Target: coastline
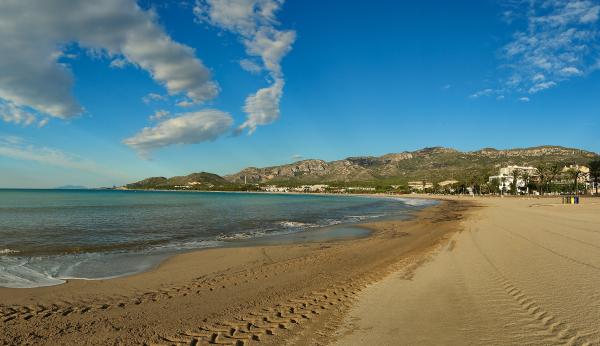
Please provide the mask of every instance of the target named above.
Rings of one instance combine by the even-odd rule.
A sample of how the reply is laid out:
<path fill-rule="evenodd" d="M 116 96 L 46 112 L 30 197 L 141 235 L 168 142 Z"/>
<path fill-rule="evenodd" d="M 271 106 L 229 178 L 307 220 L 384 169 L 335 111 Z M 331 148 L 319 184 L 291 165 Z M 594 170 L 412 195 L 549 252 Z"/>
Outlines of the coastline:
<path fill-rule="evenodd" d="M 264 309 L 276 309 L 278 304 L 289 304 L 289 299 L 301 299 L 312 293 L 337 287 L 350 291 L 359 289 L 363 283 L 375 281 L 403 261 L 402 267 L 416 262 L 455 230 L 467 207 L 465 203 L 447 201 L 434 206 L 425 208 L 417 212 L 413 219 L 401 221 L 381 221 L 361 225 L 373 230 L 373 234 L 365 238 L 297 244 L 208 249 L 177 255 L 168 259 L 152 270 L 142 273 L 114 279 L 89 281 L 71 280 L 62 285 L 27 289 L 0 289 L 1 316 L 6 328 L 4 342 L 66 343 L 84 340 L 97 344 L 111 344 L 116 340 L 125 343 L 139 344 L 164 341 L 170 337 L 181 337 L 183 329 L 200 331 L 201 326 L 218 334 L 214 323 L 229 323 L 244 312 L 258 314 Z M 77 319 L 78 329 L 59 335 L 54 332 Z M 314 321 L 316 326 L 322 325 L 327 313 L 311 313 L 309 321 Z M 276 328 L 270 332 L 286 337 L 295 329 Z M 165 320 L 164 311 L 177 311 L 177 317 Z M 27 335 L 32 326 L 36 327 L 38 337 Z M 350 303 L 351 295 L 344 297 L 344 306 Z M 337 308 L 344 309 L 341 303 L 328 302 Z M 276 335 L 268 339 L 275 343 L 280 336 Z M 108 320 L 113 325 L 119 325 L 117 330 L 108 326 Z M 136 322 L 131 322 L 131 316 L 135 316 Z"/>
<path fill-rule="evenodd" d="M 360 225 L 371 220 L 386 220 L 392 218 L 403 219 L 416 210 L 426 207 L 435 202 L 374 194 L 353 194 L 346 197 L 392 201 L 392 209 L 372 216 L 350 216 L 345 219 L 336 219 L 333 215 L 327 214 L 322 215 L 326 222 L 281 222 L 280 229 L 273 228 L 273 232 L 265 233 L 255 232 L 225 233 L 212 238 L 176 243 L 157 243 L 146 249 L 140 248 L 138 244 L 128 245 L 133 250 L 129 252 L 125 246 L 93 246 L 98 251 L 82 251 L 81 247 L 71 252 L 71 249 L 48 251 L 27 251 L 20 248 L 10 256 L 2 257 L 1 265 L 7 268 L 7 274 L 0 287 L 15 288 L 27 288 L 44 287 L 63 284 L 68 280 L 104 280 L 134 275 L 154 268 L 170 257 L 185 253 L 213 248 L 241 247 L 331 241 L 363 237 L 368 236 L 370 231 Z M 47 272 L 35 265 L 24 271 L 25 275 L 23 280 L 19 281 L 20 277 L 15 276 L 16 281 L 8 281 L 14 267 L 14 273 L 30 260 L 39 262 L 43 260 L 47 261 L 46 268 L 60 266 L 64 268 L 74 268 L 81 263 L 87 263 L 81 269 Z M 309 195 L 297 193 L 265 193 L 277 195 Z M 340 198 L 337 194 L 319 193 L 320 196 Z M 395 199 L 401 204 L 398 208 L 399 213 L 394 212 Z M 35 257 L 55 255 L 46 259 Z M 62 255 L 70 257 L 65 260 L 61 259 Z M 86 266 L 91 270 L 86 272 Z"/>

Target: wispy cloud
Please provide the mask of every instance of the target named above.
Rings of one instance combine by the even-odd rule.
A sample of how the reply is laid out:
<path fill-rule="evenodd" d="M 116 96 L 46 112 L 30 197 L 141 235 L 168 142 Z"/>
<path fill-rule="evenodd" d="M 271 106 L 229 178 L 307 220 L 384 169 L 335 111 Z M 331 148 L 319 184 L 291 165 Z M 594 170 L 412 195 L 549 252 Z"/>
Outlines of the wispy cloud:
<path fill-rule="evenodd" d="M 115 58 L 110 62 L 109 66 L 113 68 L 117 68 L 119 69 L 123 68 L 129 64 L 129 63 L 126 59 L 122 58 Z"/>
<path fill-rule="evenodd" d="M 142 98 L 142 101 L 146 104 L 150 104 L 154 102 L 167 100 L 169 98 L 165 95 L 163 95 L 155 93 L 149 93 Z"/>
<path fill-rule="evenodd" d="M 277 25 L 276 14 L 283 4 L 284 0 L 197 0 L 194 11 L 199 21 L 204 22 L 239 35 L 248 55 L 262 59 L 262 67 L 249 60 L 241 60 L 241 67 L 253 73 L 258 73 L 257 66 L 269 72 L 270 86 L 261 89 L 246 98 L 244 109 L 247 115 L 246 121 L 240 126 L 239 130 L 247 129 L 249 133 L 254 132 L 259 125 L 267 125 L 280 117 L 280 102 L 283 92 L 284 80 L 281 68 L 281 60 L 291 49 L 296 37 L 295 31 L 275 29 Z"/>
<path fill-rule="evenodd" d="M 48 123 L 48 119 L 46 118 L 39 120 L 37 116 L 23 107 L 19 107 L 12 102 L 0 99 L 0 119 L 6 122 L 24 126 L 28 126 L 37 123 L 38 127 L 44 127 Z"/>
<path fill-rule="evenodd" d="M 72 154 L 67 153 L 59 149 L 42 146 L 37 146 L 18 136 L 5 136 L 0 136 L 0 156 L 7 157 L 18 160 L 31 161 L 46 165 L 50 165 L 64 168 L 71 169 L 97 174 L 108 171 L 92 161 Z"/>
<path fill-rule="evenodd" d="M 160 148 L 176 144 L 193 144 L 208 141 L 212 141 L 216 139 L 220 136 L 230 131 L 233 121 L 230 115 L 221 111 L 208 109 L 195 112 L 184 113 L 163 121 L 152 127 L 146 127 L 133 136 L 124 140 L 123 143 L 134 149 L 144 158 L 149 158 L 151 152 Z"/>
<path fill-rule="evenodd" d="M 257 63 L 256 62 L 249 59 L 240 59 L 239 63 L 242 69 L 253 74 L 257 74 L 261 72 L 263 70 L 261 66 Z"/>
<path fill-rule="evenodd" d="M 494 90 L 489 88 L 475 92 L 468 97 L 475 99 L 479 98 L 483 96 L 492 96 L 490 95 L 494 94 Z"/>
<path fill-rule="evenodd" d="M 149 118 L 150 121 L 156 121 L 164 118 L 169 116 L 170 114 L 170 112 L 165 110 L 156 110 Z"/>
<path fill-rule="evenodd" d="M 564 81 L 591 73 L 600 56 L 598 45 L 600 41 L 600 33 L 598 25 L 600 6 L 596 1 L 586 0 L 558 0 L 524 1 L 506 1 L 507 8 L 502 15 L 505 22 L 518 28 L 512 36 L 512 40 L 503 47 L 500 55 L 503 61 L 500 76 L 492 94 L 522 93 L 532 95 L 557 86 Z"/>
<path fill-rule="evenodd" d="M 31 109 L 40 114 L 65 119 L 79 115 L 85 111 L 72 94 L 73 77 L 68 65 L 62 59 L 67 43 L 75 42 L 80 47 L 100 56 L 112 58 L 111 67 L 121 67 L 128 63 L 133 64 L 149 72 L 154 80 L 165 87 L 169 94 L 183 94 L 196 104 L 213 98 L 219 93 L 219 87 L 211 78 L 211 73 L 195 55 L 194 49 L 174 41 L 157 22 L 156 14 L 151 10 L 142 10 L 135 0 L 108 0 L 97 2 L 82 0 L 37 1 L 33 0 L 6 0 L 0 2 L 0 53 L 0 99 L 22 110 Z M 18 117 L 13 114 L 10 118 L 14 123 Z M 25 125 L 30 120 L 18 120 Z"/>

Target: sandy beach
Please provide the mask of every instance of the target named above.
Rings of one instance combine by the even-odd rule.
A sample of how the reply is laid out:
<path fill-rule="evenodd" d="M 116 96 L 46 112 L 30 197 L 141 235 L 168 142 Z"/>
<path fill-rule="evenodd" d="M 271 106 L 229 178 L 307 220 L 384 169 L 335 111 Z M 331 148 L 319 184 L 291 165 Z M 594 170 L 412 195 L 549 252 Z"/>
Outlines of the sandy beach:
<path fill-rule="evenodd" d="M 583 199 L 581 205 L 561 205 L 559 199 L 484 198 L 475 200 L 478 206 L 472 216 L 463 222 L 464 231 L 454 234 L 451 241 L 430 261 L 417 270 L 412 278 L 408 279 L 400 273 L 393 274 L 363 291 L 338 331 L 337 345 L 567 345 L 600 345 L 600 219 L 600 199 Z"/>
<path fill-rule="evenodd" d="M 63 285 L 30 289 L 0 289 L 3 344 L 186 345 L 221 344 L 246 345 L 479 345 L 483 344 L 504 345 L 589 345 L 600 344 L 600 274 L 600 199 L 583 199 L 581 205 L 561 205 L 558 198 L 453 198 L 417 213 L 412 220 L 379 222 L 363 225 L 374 231 L 368 238 L 301 244 L 212 249 L 175 256 L 152 271 L 128 277 L 99 281 L 71 281 Z"/>
<path fill-rule="evenodd" d="M 460 229 L 460 221 L 468 211 L 469 202 L 449 201 L 418 212 L 411 220 L 378 222 L 363 225 L 373 230 L 372 235 L 366 238 L 301 244 L 212 249 L 189 253 L 172 257 L 154 270 L 129 277 L 92 281 L 72 280 L 63 285 L 28 289 L 0 289 L 0 314 L 2 323 L 1 344 L 65 344 L 121 345 L 142 344 L 205 344 L 209 343 L 243 345 L 254 344 L 325 344 L 332 341 L 333 332 L 361 289 L 398 270 L 403 270 L 407 276 L 437 249 L 448 241 L 451 234 Z"/>

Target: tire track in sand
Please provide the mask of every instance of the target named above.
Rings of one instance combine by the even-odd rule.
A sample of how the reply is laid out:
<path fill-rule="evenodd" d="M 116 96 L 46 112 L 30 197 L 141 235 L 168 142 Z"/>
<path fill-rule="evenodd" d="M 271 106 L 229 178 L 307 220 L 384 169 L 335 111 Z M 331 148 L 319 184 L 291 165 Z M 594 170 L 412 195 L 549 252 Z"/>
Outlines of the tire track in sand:
<path fill-rule="evenodd" d="M 480 255 L 489 266 L 489 271 L 497 285 L 517 304 L 522 313 L 521 315 L 526 317 L 524 320 L 518 321 L 522 326 L 522 334 L 527 336 L 532 335 L 540 336 L 539 333 L 546 334 L 552 338 L 546 342 L 552 344 L 579 345 L 585 346 L 597 343 L 587 338 L 591 333 L 583 333 L 577 330 L 558 316 L 550 313 L 541 306 L 536 300 L 521 289 L 505 275 L 502 272 L 482 249 L 473 235 L 473 233 L 470 233 L 471 240 Z"/>
<path fill-rule="evenodd" d="M 330 313 L 335 313 L 339 310 L 348 308 L 354 300 L 360 289 L 361 284 L 349 284 L 345 285 L 334 285 L 327 289 L 313 292 L 295 299 L 289 299 L 286 303 L 278 304 L 239 316 L 232 320 L 201 325 L 195 330 L 182 332 L 169 337 L 161 336 L 162 342 L 150 344 L 154 346 L 161 345 L 228 345 L 243 346 L 264 341 L 268 336 L 275 336 L 297 326 L 307 323 L 323 314 Z"/>

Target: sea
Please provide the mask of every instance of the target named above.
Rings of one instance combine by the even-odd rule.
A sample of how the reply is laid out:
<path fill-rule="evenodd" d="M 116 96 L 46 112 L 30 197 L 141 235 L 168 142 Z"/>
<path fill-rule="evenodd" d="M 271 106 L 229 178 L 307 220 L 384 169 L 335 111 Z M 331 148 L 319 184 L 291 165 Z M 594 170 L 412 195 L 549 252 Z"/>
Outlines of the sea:
<path fill-rule="evenodd" d="M 404 219 L 413 211 L 435 203 L 434 201 L 401 198 L 339 195 L 241 193 L 154 191 L 0 189 L 0 287 L 24 288 L 57 285 L 71 279 L 104 279 L 134 274 L 151 269 L 170 256 L 183 252 L 208 248 L 325 240 L 368 235 L 369 231 L 358 225 L 363 222 L 389 218 Z"/>

